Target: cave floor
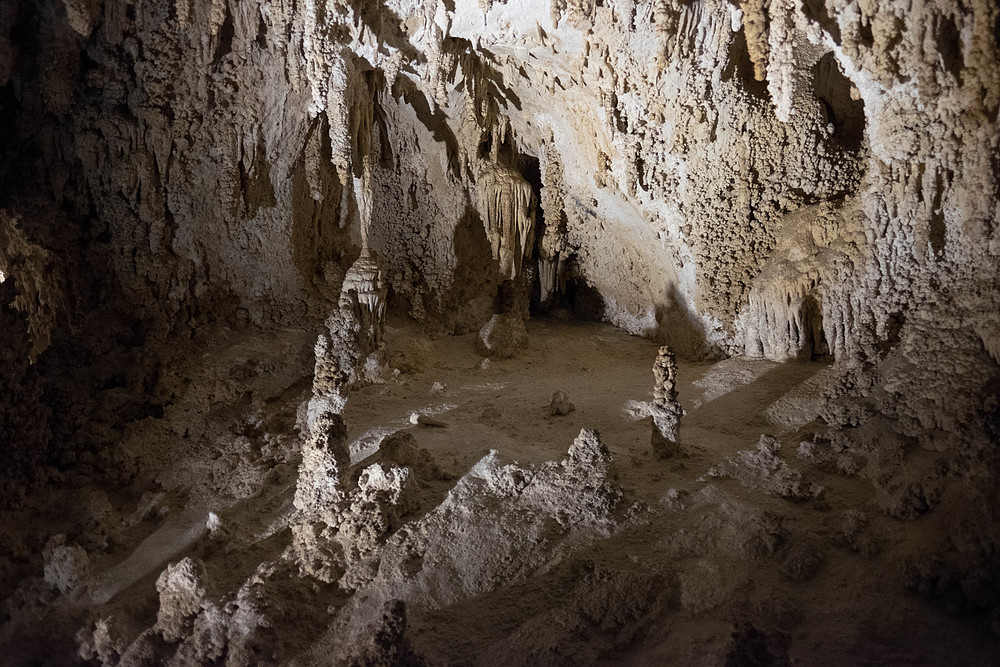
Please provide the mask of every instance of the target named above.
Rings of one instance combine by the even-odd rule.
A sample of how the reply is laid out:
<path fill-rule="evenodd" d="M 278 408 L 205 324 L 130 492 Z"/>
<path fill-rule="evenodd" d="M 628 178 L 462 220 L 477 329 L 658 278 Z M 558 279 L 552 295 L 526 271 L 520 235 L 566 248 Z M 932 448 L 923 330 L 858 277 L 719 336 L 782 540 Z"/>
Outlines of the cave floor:
<path fill-rule="evenodd" d="M 413 364 L 404 381 L 367 387 L 353 394 L 345 411 L 354 461 L 372 453 L 371 440 L 391 429 L 407 428 L 445 470 L 459 478 L 492 448 L 521 464 L 559 460 L 581 428 L 596 428 L 617 461 L 617 478 L 629 498 L 656 507 L 672 488 L 690 498 L 707 489 L 708 494 L 777 515 L 797 538 L 827 543 L 844 515 L 862 508 L 872 515 L 880 515 L 869 480 L 811 470 L 809 475 L 827 489 L 821 501 L 794 502 L 746 487 L 731 479 L 706 479 L 705 472 L 724 459 L 753 448 L 763 433 L 781 441 L 783 458 L 793 467 L 810 468 L 795 453 L 799 443 L 824 429 L 819 418 L 823 381 L 832 371 L 832 364 L 813 362 L 776 362 L 735 357 L 714 363 L 679 362 L 677 392 L 685 412 L 680 429 L 683 457 L 659 461 L 650 451 L 650 419 L 633 416 L 639 402 L 652 400 L 652 362 L 659 346 L 603 323 L 529 320 L 530 347 L 513 359 L 492 359 L 485 367 L 474 346 L 475 334 L 427 340 L 408 325 L 388 331 L 390 354 Z M 794 665 L 951 664 L 955 645 L 965 646 L 972 663 L 999 655 L 995 638 L 967 625 L 907 591 L 897 572 L 911 547 L 935 532 L 927 519 L 924 526 L 877 517 L 874 523 L 884 552 L 870 559 L 841 546 L 834 547 L 816 577 L 806 582 L 791 582 L 763 564 L 752 566 L 750 597 L 774 623 L 793 637 L 789 653 Z M 517 633 L 529 598 L 541 584 L 533 580 L 441 611 L 411 614 L 415 646 L 445 663 L 503 664 L 505 652 L 498 649 L 506 632 Z M 708 601 L 700 614 L 681 613 L 627 652 L 610 649 L 607 664 L 715 664 L 734 630 L 731 617 Z M 706 516 L 693 519 L 668 512 L 653 521 L 586 550 L 585 561 L 641 561 L 640 554 L 661 551 L 656 535 L 690 530 Z M 700 561 L 700 576 L 726 578 L 717 568 L 743 569 L 746 565 L 719 553 L 720 561 Z M 565 416 L 551 416 L 548 404 L 556 390 L 565 391 L 576 410 Z M 407 417 L 413 412 L 427 413 L 448 424 L 447 428 L 412 427 Z M 550 583 L 544 595 L 567 595 L 559 583 Z M 483 657 L 490 638 L 498 643 Z M 542 662 L 543 650 L 529 658 Z"/>
<path fill-rule="evenodd" d="M 607 324 L 529 320 L 530 346 L 514 359 L 494 358 L 484 365 L 474 346 L 475 335 L 427 339 L 414 328 L 389 328 L 389 362 L 400 361 L 412 370 L 399 381 L 353 391 L 344 414 L 355 462 L 372 453 L 380 436 L 390 429 L 411 428 L 420 446 L 429 448 L 440 466 L 459 477 L 492 448 L 523 464 L 559 459 L 582 428 L 596 429 L 617 460 L 628 463 L 621 467 L 622 482 L 646 502 L 656 502 L 670 487 L 702 473 L 725 456 L 754 445 L 762 433 L 785 437 L 808 432 L 819 408 L 818 377 L 830 368 L 822 363 L 782 363 L 734 358 L 716 364 L 679 362 L 678 396 L 686 413 L 680 430 L 686 456 L 675 461 L 656 462 L 650 450 L 650 421 L 634 415 L 640 402 L 652 400 L 652 364 L 659 346 L 648 340 L 626 334 Z M 565 391 L 576 410 L 565 416 L 551 416 L 549 407 L 554 391 Z M 413 412 L 427 414 L 448 424 L 448 428 L 412 427 L 409 418 Z"/>
<path fill-rule="evenodd" d="M 366 461 L 386 433 L 408 428 L 451 480 L 433 483 L 415 513 L 428 513 L 490 449 L 521 465 L 560 460 L 582 428 L 596 428 L 614 457 L 615 478 L 633 508 L 613 538 L 575 546 L 533 576 L 438 610 L 409 602 L 409 640 L 433 664 L 565 664 L 566 629 L 553 614 L 575 587 L 572 562 L 668 571 L 679 592 L 672 602 L 616 639 L 581 636 L 572 660 L 596 664 L 717 664 L 732 640 L 734 620 L 751 617 L 786 636 L 793 664 L 950 664 L 961 645 L 972 664 L 989 664 L 997 645 L 982 629 L 907 592 L 898 572 L 915 545 L 935 530 L 933 516 L 906 523 L 880 517 L 869 480 L 814 470 L 795 453 L 799 442 L 820 431 L 821 383 L 832 366 L 820 363 L 784 363 L 734 358 L 715 363 L 679 363 L 678 394 L 686 413 L 681 426 L 682 457 L 660 461 L 651 454 L 649 419 L 641 417 L 641 402 L 651 400 L 655 344 L 599 323 L 529 320 L 530 346 L 515 359 L 485 361 L 474 349 L 474 334 L 429 338 L 415 324 L 391 320 L 386 334 L 389 366 L 401 369 L 387 382 L 352 391 L 344 414 L 354 464 Z M 46 632 L 49 652 L 72 651 L 72 634 L 91 617 L 131 616 L 127 628 L 156 620 L 156 577 L 167 563 L 190 553 L 204 560 L 218 590 L 234 592 L 262 561 L 276 558 L 286 549 L 297 458 L 293 423 L 311 383 L 313 332 L 300 331 L 242 334 L 226 330 L 209 337 L 198 354 L 177 362 L 163 382 L 174 387 L 162 419 L 147 418 L 125 426 L 117 450 L 138 460 L 141 472 L 124 488 L 95 488 L 78 480 L 74 489 L 38 494 L 10 517 L 35 517 L 33 545 L 60 531 L 93 550 L 91 571 L 75 594 L 24 603 L 39 590 L 40 557 L 34 583 L 22 584 L 0 632 L 0 644 L 14 659 L 31 656 Z M 782 442 L 781 457 L 827 489 L 821 499 L 793 502 L 728 479 L 707 479 L 708 469 L 744 450 L 753 450 L 763 433 Z M 777 518 L 790 545 L 812 544 L 824 554 L 821 568 L 802 582 L 783 577 L 777 563 L 741 557 L 703 536 L 764 515 Z M 838 532 L 846 514 L 861 509 L 870 515 L 881 549 L 867 557 L 844 546 Z M 280 655 L 307 656 L 311 644 L 323 645 L 324 620 L 320 609 L 313 628 L 303 626 Z M 554 653 L 545 648 L 546 638 L 517 641 L 542 647 L 520 660 L 505 652 L 511 639 L 549 625 Z M 96 506 L 103 507 L 114 538 L 102 544 L 91 537 Z M 548 403 L 556 390 L 565 391 L 576 410 L 564 416 L 551 416 Z M 445 428 L 412 426 L 408 417 L 416 411 L 448 423 Z M 220 516 L 223 530 L 209 539 L 204 520 L 209 510 Z"/>

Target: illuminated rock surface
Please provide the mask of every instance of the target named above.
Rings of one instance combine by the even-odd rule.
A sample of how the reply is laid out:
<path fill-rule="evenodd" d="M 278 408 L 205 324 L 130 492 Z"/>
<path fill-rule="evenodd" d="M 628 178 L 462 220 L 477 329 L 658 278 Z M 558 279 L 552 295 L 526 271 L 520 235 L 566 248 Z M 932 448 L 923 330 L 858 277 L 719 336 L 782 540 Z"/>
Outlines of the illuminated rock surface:
<path fill-rule="evenodd" d="M 996 2 L 821 0 L 166 0 L 8 0 L 0 4 L 0 501 L 0 653 L 9 664 L 750 664 L 992 664 L 1000 630 L 1000 30 Z"/>

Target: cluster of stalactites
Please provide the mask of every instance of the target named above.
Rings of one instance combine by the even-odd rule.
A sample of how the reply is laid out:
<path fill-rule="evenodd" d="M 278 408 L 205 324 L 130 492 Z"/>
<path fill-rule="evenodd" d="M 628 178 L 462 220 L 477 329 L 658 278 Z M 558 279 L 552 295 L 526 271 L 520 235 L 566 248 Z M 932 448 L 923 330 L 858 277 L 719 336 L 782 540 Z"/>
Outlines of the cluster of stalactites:
<path fill-rule="evenodd" d="M 483 217 L 494 260 L 498 260 L 501 276 L 512 281 L 521 275 L 524 260 L 530 258 L 533 252 L 535 233 L 534 221 L 535 213 L 535 196 L 531 187 L 516 170 L 501 164 L 494 163 L 483 168 L 480 173 L 477 192 L 480 213 Z"/>
<path fill-rule="evenodd" d="M 387 289 L 377 255 L 369 246 L 368 233 L 372 217 L 373 191 L 372 157 L 366 154 L 363 163 L 362 177 L 353 179 L 362 236 L 362 252 L 345 274 L 339 301 L 339 308 L 351 310 L 361 324 L 363 352 L 375 352 L 383 342 Z"/>
<path fill-rule="evenodd" d="M 517 170 L 506 164 L 506 158 L 501 155 L 500 147 L 510 138 L 510 120 L 496 113 L 495 104 L 480 95 L 482 87 L 469 84 L 460 133 L 465 149 L 467 166 L 476 183 L 476 203 L 491 245 L 493 259 L 498 262 L 501 276 L 508 280 L 516 280 L 521 277 L 524 260 L 532 258 L 535 240 L 535 211 L 538 202 L 531 186 Z M 480 144 L 488 137 L 489 153 L 485 157 L 479 154 Z"/>
<path fill-rule="evenodd" d="M 383 340 L 387 290 L 376 254 L 366 246 L 359 257 L 352 265 L 345 275 L 339 302 L 339 307 L 351 310 L 360 322 L 365 336 L 366 348 L 371 351 L 376 350 Z"/>
<path fill-rule="evenodd" d="M 793 282 L 764 287 L 756 286 L 751 290 L 746 309 L 744 343 L 746 356 L 754 358 L 765 358 L 776 361 L 799 359 L 807 360 L 814 356 L 822 356 L 828 353 L 823 325 L 822 300 L 819 290 L 819 276 L 805 274 Z"/>
<path fill-rule="evenodd" d="M 478 207 L 485 224 L 494 260 L 498 261 L 501 275 L 506 279 L 514 280 L 522 275 L 523 261 L 532 257 L 535 237 L 535 228 L 534 224 L 536 199 L 530 184 L 514 169 L 501 161 L 499 147 L 506 140 L 509 130 L 508 123 L 503 122 L 490 129 L 492 136 L 489 159 L 483 162 L 479 168 L 477 188 Z"/>
<path fill-rule="evenodd" d="M 566 293 L 569 257 L 564 206 L 565 189 L 563 181 L 563 166 L 560 156 L 549 142 L 542 155 L 544 167 L 542 171 L 543 185 L 541 192 L 544 231 L 539 244 L 538 270 L 540 289 L 540 299 L 543 304 L 550 302 L 556 295 Z"/>
<path fill-rule="evenodd" d="M 58 315 L 64 304 L 62 272 L 58 268 L 55 256 L 47 250 L 31 242 L 19 226 L 19 219 L 0 211 L 0 282 L 5 281 L 9 275 L 14 278 L 18 294 L 11 305 L 27 315 L 32 348 L 30 355 L 32 362 L 49 346 Z"/>

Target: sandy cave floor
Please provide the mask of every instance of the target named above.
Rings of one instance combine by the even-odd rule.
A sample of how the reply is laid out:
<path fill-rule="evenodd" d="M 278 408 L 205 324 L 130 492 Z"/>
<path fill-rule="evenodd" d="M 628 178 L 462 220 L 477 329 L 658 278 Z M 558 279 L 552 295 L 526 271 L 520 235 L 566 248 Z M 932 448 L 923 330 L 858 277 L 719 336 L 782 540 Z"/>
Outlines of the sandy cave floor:
<path fill-rule="evenodd" d="M 390 329 L 389 338 L 406 338 L 400 353 L 417 368 L 401 382 L 370 386 L 352 393 L 345 414 L 354 461 L 371 452 L 371 441 L 387 429 L 409 428 L 411 412 L 427 413 L 449 424 L 448 428 L 416 428 L 417 443 L 431 450 L 439 464 L 459 476 L 492 448 L 524 464 L 558 459 L 582 428 L 596 428 L 617 459 L 629 463 L 622 467 L 620 481 L 639 494 L 642 501 L 656 502 L 670 487 L 703 472 L 720 459 L 755 443 L 761 433 L 788 434 L 796 429 L 770 421 L 764 413 L 788 392 L 800 387 L 807 393 L 797 401 L 816 409 L 818 396 L 808 396 L 809 380 L 828 367 L 823 364 L 791 364 L 733 359 L 714 365 L 680 363 L 679 397 L 687 414 L 683 422 L 683 440 L 692 456 L 678 461 L 654 463 L 649 447 L 649 422 L 628 418 L 630 404 L 652 398 L 652 363 L 658 347 L 650 341 L 628 335 L 608 325 L 533 320 L 528 323 L 531 344 L 515 359 L 491 359 L 484 369 L 473 345 L 474 335 L 427 340 L 400 329 Z M 577 409 L 566 416 L 551 416 L 548 406 L 556 390 L 565 391 Z M 800 410 L 790 419 L 800 422 L 813 421 Z M 499 416 L 483 417 L 483 411 L 495 407 Z M 434 382 L 444 385 L 444 391 L 433 391 Z M 399 360 L 391 350 L 390 361 Z M 703 470 L 696 462 L 705 461 Z"/>
<path fill-rule="evenodd" d="M 821 501 L 793 502 L 744 487 L 736 480 L 703 478 L 710 467 L 770 434 L 782 442 L 782 456 L 792 467 L 809 468 L 795 453 L 797 445 L 818 429 L 819 386 L 830 365 L 819 363 L 780 363 L 735 358 L 712 364 L 680 363 L 678 394 L 686 413 L 680 430 L 686 456 L 665 462 L 652 457 L 649 420 L 629 418 L 629 409 L 650 398 L 656 345 L 603 324 L 529 320 L 530 345 L 518 358 L 484 363 L 473 347 L 474 335 L 429 339 L 411 322 L 390 322 L 387 335 L 389 365 L 401 369 L 389 382 L 353 391 L 345 411 L 353 464 L 361 463 L 376 450 L 380 435 L 410 428 L 419 446 L 427 448 L 448 479 L 431 482 L 417 513 L 429 511 L 491 449 L 522 464 L 559 460 L 582 428 L 596 428 L 615 459 L 616 481 L 623 487 L 632 518 L 612 539 L 579 546 L 528 579 L 436 611 L 410 604 L 407 635 L 414 649 L 434 664 L 561 662 L 715 664 L 731 641 L 735 608 L 789 637 L 789 655 L 795 664 L 950 664 L 955 646 L 965 646 L 971 664 L 987 664 L 998 648 L 991 635 L 907 592 L 900 580 L 886 584 L 921 533 L 933 534 L 934 515 L 906 524 L 879 516 L 868 480 L 809 471 L 827 490 Z M 25 600 L 0 631 L 11 657 L 29 660 L 44 632 L 58 627 L 51 645 L 74 651 L 70 638 L 84 615 L 131 614 L 140 626 L 156 620 L 155 579 L 168 562 L 193 553 L 203 559 L 219 589 L 238 588 L 257 564 L 284 550 L 295 478 L 295 456 L 260 466 L 264 472 L 242 492 L 239 481 L 247 475 L 217 444 L 243 428 L 258 447 L 261 433 L 277 433 L 287 449 L 297 407 L 307 395 L 312 369 L 312 333 L 286 330 L 269 334 L 216 336 L 199 356 L 175 367 L 176 392 L 162 419 L 143 419 L 126 428 L 121 448 L 141 458 L 143 470 L 128 488 L 98 490 L 83 485 L 39 499 L 20 510 L 36 517 L 37 540 L 93 521 L 93 505 L 110 505 L 120 524 L 107 548 L 96 550 L 83 592 L 42 608 Z M 669 570 L 679 599 L 643 620 L 629 641 L 578 636 L 572 627 L 560 627 L 557 610 L 577 586 L 579 571 L 604 567 L 644 570 Z M 682 540 L 714 520 L 719 507 L 759 508 L 780 517 L 790 542 L 815 544 L 825 556 L 817 574 L 805 582 L 789 581 L 773 563 L 749 561 L 726 553 L 686 557 Z M 870 506 L 881 553 L 867 558 L 840 545 L 834 537 L 847 509 Z M 295 655 L 324 630 L 321 624 L 304 626 L 281 656 Z M 548 405 L 555 390 L 566 391 L 576 410 L 565 416 L 550 416 Z M 408 420 L 412 412 L 428 413 L 449 424 L 448 428 L 414 427 Z M 222 537 L 208 538 L 204 518 L 210 510 L 222 518 Z M 567 638 L 585 648 L 560 657 Z M 671 488 L 680 491 L 681 505 L 668 502 Z"/>
<path fill-rule="evenodd" d="M 529 321 L 530 347 L 515 359 L 492 359 L 484 370 L 473 345 L 474 334 L 430 340 L 390 327 L 390 351 L 404 338 L 404 357 L 417 360 L 417 370 L 402 383 L 370 386 L 354 393 L 345 412 L 354 460 L 370 453 L 369 438 L 390 428 L 413 428 L 419 446 L 427 447 L 445 470 L 459 477 L 492 448 L 523 464 L 558 460 L 581 428 L 596 428 L 618 463 L 618 479 L 630 498 L 657 507 L 671 488 L 692 494 L 709 485 L 721 486 L 725 494 L 784 517 L 793 530 L 819 538 L 838 520 L 838 511 L 870 504 L 870 481 L 836 475 L 814 474 L 827 490 L 822 502 L 794 503 L 745 488 L 736 480 L 703 480 L 705 472 L 723 459 L 754 446 L 762 433 L 781 440 L 786 460 L 796 466 L 795 447 L 818 429 L 821 379 L 832 367 L 824 363 L 785 363 L 737 358 L 702 364 L 679 361 L 678 395 L 685 410 L 680 436 L 687 455 L 679 460 L 657 461 L 649 447 L 649 420 L 629 418 L 629 407 L 651 398 L 652 364 L 658 345 L 604 324 L 535 320 Z M 899 581 L 888 587 L 879 580 L 889 576 L 888 560 L 897 558 L 890 545 L 908 539 L 887 519 L 877 522 L 887 551 L 876 564 L 843 548 L 827 559 L 817 578 L 805 584 L 788 584 L 775 571 L 758 583 L 774 586 L 797 627 L 790 655 L 798 664 L 948 664 L 956 633 L 967 636 L 971 655 L 1000 648 L 988 635 L 985 642 L 922 599 L 906 593 Z M 417 648 L 461 664 L 482 654 L 484 634 L 502 638 L 505 624 L 514 631 L 525 608 L 518 601 L 538 584 L 531 582 L 441 612 L 410 615 L 411 640 Z M 651 653 L 645 645 L 633 651 L 635 664 L 651 664 L 649 660 L 709 665 L 729 640 L 733 624 L 721 619 L 696 618 L 679 622 Z M 651 525 L 641 526 L 592 549 L 595 561 L 634 559 L 662 532 L 684 528 L 685 522 L 669 513 Z M 565 416 L 551 416 L 548 405 L 555 390 L 566 391 L 576 410 Z M 407 418 L 414 411 L 431 414 L 449 424 L 448 429 L 411 427 Z M 940 636 L 939 655 L 928 654 L 925 642 L 910 642 L 911 631 L 926 637 Z M 498 418 L 482 417 L 488 406 L 498 409 Z M 629 660 L 628 653 L 617 655 L 609 664 Z M 434 383 L 444 384 L 445 391 L 432 391 Z M 705 576 L 713 576 L 715 565 L 706 567 Z M 559 583 L 550 594 L 561 595 Z"/>

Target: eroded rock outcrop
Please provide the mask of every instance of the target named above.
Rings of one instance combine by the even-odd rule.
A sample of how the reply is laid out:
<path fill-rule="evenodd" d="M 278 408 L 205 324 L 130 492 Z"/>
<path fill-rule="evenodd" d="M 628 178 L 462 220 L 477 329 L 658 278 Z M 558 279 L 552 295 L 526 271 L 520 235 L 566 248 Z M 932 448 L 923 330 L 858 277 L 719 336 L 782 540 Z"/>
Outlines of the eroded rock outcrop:
<path fill-rule="evenodd" d="M 0 391 L 4 398 L 0 406 L 0 440 L 7 474 L 0 480 L 0 497 L 6 498 L 14 495 L 15 490 L 23 487 L 24 481 L 41 478 L 44 473 L 40 466 L 47 456 L 52 436 L 49 420 L 49 408 L 42 402 L 43 380 L 36 367 L 30 363 L 33 347 L 28 320 L 24 313 L 9 307 L 9 302 L 16 298 L 15 279 L 9 278 L 0 284 L 0 324 L 3 328 L 5 345 L 0 346 Z"/>
<path fill-rule="evenodd" d="M 762 490 L 769 494 L 792 500 L 807 500 L 822 497 L 824 490 L 822 486 L 809 480 L 802 472 L 787 465 L 778 453 L 781 448 L 780 442 L 769 436 L 762 435 L 755 450 L 742 450 L 736 455 L 711 468 L 707 473 L 707 477 L 735 479 L 748 488 Z"/>
<path fill-rule="evenodd" d="M 61 270 L 54 255 L 44 248 L 32 243 L 18 226 L 18 220 L 4 211 L 0 211 L 0 282 L 5 281 L 8 276 L 13 277 L 17 288 L 17 294 L 13 301 L 4 305 L 13 307 L 26 314 L 32 343 L 31 357 L 32 362 L 50 345 L 53 328 L 62 308 L 63 292 Z"/>

